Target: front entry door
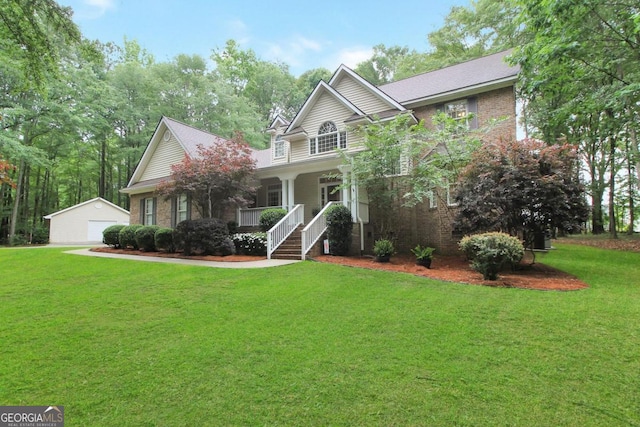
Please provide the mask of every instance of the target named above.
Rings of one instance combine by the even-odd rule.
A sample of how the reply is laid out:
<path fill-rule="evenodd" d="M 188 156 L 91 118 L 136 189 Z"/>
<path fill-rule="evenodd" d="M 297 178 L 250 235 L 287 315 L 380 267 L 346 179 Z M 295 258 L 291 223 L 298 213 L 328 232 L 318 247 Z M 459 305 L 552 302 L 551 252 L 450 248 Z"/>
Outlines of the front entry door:
<path fill-rule="evenodd" d="M 323 207 L 329 202 L 334 201 L 332 202 L 342 201 L 342 192 L 339 188 L 342 182 L 340 180 L 327 178 L 320 178 L 320 206 Z"/>

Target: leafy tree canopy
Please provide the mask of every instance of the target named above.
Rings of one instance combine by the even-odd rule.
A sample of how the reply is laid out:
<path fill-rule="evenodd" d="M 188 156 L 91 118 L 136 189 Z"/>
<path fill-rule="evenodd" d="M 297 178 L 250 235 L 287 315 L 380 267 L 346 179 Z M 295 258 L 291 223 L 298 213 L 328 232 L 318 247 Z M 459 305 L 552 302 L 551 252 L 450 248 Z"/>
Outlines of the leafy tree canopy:
<path fill-rule="evenodd" d="M 513 235 L 523 233 L 526 241 L 531 242 L 535 233 L 556 227 L 564 231 L 571 232 L 580 230 L 587 217 L 587 211 L 583 191 L 577 172 L 577 159 L 575 147 L 568 145 L 548 145 L 539 140 L 527 139 L 522 141 L 504 140 L 484 145 L 482 150 L 476 151 L 471 162 L 464 170 L 458 183 L 456 200 L 460 208 L 454 226 L 463 233 L 474 233 L 484 231 L 502 231 Z"/>
<path fill-rule="evenodd" d="M 186 155 L 182 162 L 172 166 L 172 171 L 170 179 L 161 183 L 158 188 L 158 193 L 169 198 L 181 195 L 186 195 L 194 201 L 200 213 L 203 218 L 223 218 L 227 208 L 235 208 L 244 206 L 249 203 L 255 191 L 253 184 L 255 161 L 252 157 L 250 148 L 243 139 L 241 133 L 237 135 L 230 141 L 216 143 L 208 147 L 198 146 L 198 154 L 194 159 Z"/>

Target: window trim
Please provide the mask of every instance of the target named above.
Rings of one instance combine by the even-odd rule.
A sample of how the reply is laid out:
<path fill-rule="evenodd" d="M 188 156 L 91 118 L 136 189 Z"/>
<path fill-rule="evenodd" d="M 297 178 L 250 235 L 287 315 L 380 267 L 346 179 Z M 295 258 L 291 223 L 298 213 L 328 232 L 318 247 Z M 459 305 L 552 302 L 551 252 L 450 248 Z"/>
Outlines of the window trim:
<path fill-rule="evenodd" d="M 156 225 L 157 217 L 157 198 L 153 197 L 141 198 L 141 210 L 140 215 L 142 225 Z"/>
<path fill-rule="evenodd" d="M 325 121 L 320 126 L 318 130 L 318 134 L 314 137 L 309 138 L 309 156 L 326 154 L 334 151 L 338 149 L 347 149 L 347 131 L 340 131 L 333 121 Z M 334 138 L 336 142 L 332 142 Z M 327 130 L 331 130 L 328 133 Z M 320 150 L 322 146 L 322 152 Z"/>
<path fill-rule="evenodd" d="M 282 140 L 282 135 L 278 135 L 275 140 L 273 144 L 273 158 L 276 159 L 281 159 L 286 157 L 286 142 L 283 138 Z"/>
<path fill-rule="evenodd" d="M 282 185 L 281 183 L 279 184 L 271 184 L 267 185 L 266 201 L 266 205 L 270 207 L 278 206 L 282 206 Z M 277 194 L 277 204 L 273 205 L 271 203 L 270 196 L 276 194 Z"/>

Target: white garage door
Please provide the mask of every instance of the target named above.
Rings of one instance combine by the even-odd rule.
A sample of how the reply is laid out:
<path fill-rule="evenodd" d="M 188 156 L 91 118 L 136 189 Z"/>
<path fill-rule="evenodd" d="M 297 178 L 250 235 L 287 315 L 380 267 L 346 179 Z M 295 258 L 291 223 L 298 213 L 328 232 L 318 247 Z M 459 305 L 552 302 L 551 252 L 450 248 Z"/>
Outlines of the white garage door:
<path fill-rule="evenodd" d="M 110 226 L 117 224 L 117 221 L 109 221 L 89 220 L 87 230 L 88 230 L 87 241 L 92 242 L 102 242 L 103 236 L 103 230 Z"/>

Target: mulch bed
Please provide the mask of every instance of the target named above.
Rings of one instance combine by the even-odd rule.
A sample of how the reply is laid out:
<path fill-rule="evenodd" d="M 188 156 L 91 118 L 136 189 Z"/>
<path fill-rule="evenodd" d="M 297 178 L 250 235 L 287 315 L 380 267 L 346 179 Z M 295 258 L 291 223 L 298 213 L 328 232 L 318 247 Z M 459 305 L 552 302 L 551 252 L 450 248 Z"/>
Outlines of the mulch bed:
<path fill-rule="evenodd" d="M 499 274 L 498 280 L 494 281 L 483 280 L 482 275 L 471 268 L 468 261 L 459 256 L 434 256 L 430 270 L 415 264 L 415 258 L 407 256 L 393 256 L 388 264 L 377 262 L 371 257 L 349 257 L 323 256 L 313 258 L 320 262 L 334 263 L 356 267 L 401 272 L 452 282 L 495 287 L 502 287 L 538 290 L 570 291 L 588 288 L 587 284 L 568 274 L 540 263 L 521 263 L 515 271 L 505 270 Z"/>
<path fill-rule="evenodd" d="M 496 281 L 489 281 L 483 280 L 482 275 L 472 269 L 464 258 L 459 256 L 435 256 L 430 269 L 415 264 L 415 258 L 411 256 L 394 256 L 389 263 L 376 262 L 373 258 L 365 256 L 361 257 L 355 256 L 346 257 L 323 255 L 313 258 L 318 262 L 339 264 L 354 267 L 407 273 L 451 282 L 498 287 L 506 287 L 539 290 L 571 291 L 587 288 L 587 284 L 568 274 L 540 263 L 533 264 L 524 262 L 514 271 L 508 270 L 501 273 Z M 136 250 L 113 249 L 106 247 L 92 248 L 93 251 L 120 254 L 159 257 L 195 259 L 209 261 L 239 262 L 259 260 L 266 257 L 234 255 L 224 257 L 218 256 L 193 256 L 187 257 L 180 254 L 172 254 L 160 252 L 144 252 Z"/>

